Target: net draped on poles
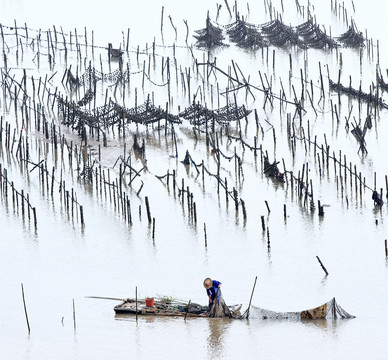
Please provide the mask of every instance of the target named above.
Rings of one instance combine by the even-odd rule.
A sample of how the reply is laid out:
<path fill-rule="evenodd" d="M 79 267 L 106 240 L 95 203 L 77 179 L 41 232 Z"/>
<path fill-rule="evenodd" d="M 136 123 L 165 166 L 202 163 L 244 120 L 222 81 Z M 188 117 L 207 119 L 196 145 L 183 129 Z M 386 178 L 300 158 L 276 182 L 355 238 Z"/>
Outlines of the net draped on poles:
<path fill-rule="evenodd" d="M 249 313 L 250 318 L 260 319 L 281 320 L 305 320 L 328 319 L 345 319 L 356 318 L 347 312 L 340 306 L 338 304 L 335 298 L 334 298 L 324 304 L 314 308 L 297 312 L 277 312 L 260 308 L 258 307 L 252 306 Z"/>

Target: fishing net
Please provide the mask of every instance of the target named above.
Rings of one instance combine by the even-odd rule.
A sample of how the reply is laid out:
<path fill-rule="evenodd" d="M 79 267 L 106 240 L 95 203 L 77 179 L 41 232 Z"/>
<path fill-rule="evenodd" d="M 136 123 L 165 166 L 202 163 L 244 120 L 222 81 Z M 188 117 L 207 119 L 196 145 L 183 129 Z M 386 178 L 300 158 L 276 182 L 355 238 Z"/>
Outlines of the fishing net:
<path fill-rule="evenodd" d="M 201 125 L 205 124 L 209 120 L 214 121 L 221 125 L 226 125 L 232 121 L 236 121 L 245 117 L 250 114 L 251 110 L 247 110 L 244 105 L 240 107 L 233 103 L 225 106 L 221 108 L 215 110 L 211 110 L 198 103 L 194 103 L 179 114 L 179 116 L 185 118 L 183 119 L 189 120 L 191 124 L 196 125 Z"/>
<path fill-rule="evenodd" d="M 93 66 L 89 65 L 85 70 L 85 72 L 79 76 L 74 76 L 69 68 L 67 71 L 67 79 L 72 87 L 77 87 L 85 85 L 86 86 L 93 86 L 96 82 L 100 81 L 109 82 L 113 82 L 115 83 L 119 81 L 123 81 L 129 78 L 130 73 L 129 71 L 129 67 L 123 72 L 121 68 L 109 73 L 103 73 L 94 68 Z"/>
<path fill-rule="evenodd" d="M 88 90 L 87 90 L 84 96 L 81 100 L 78 101 L 77 105 L 80 106 L 84 106 L 86 105 L 93 99 L 95 94 L 94 90 L 90 89 Z"/>
<path fill-rule="evenodd" d="M 297 32 L 290 26 L 286 25 L 278 19 L 277 19 L 264 24 L 263 24 L 261 28 L 262 32 L 269 41 L 271 45 L 280 47 L 287 45 L 296 45 L 302 48 L 306 48 L 306 45 L 300 40 Z"/>
<path fill-rule="evenodd" d="M 352 87 L 351 86 L 347 87 L 338 82 L 334 82 L 329 77 L 329 87 L 330 89 L 338 92 L 339 93 L 343 93 L 355 98 L 372 103 L 376 103 L 378 105 L 382 108 L 388 109 L 388 104 L 387 104 L 383 101 L 381 97 L 378 97 L 369 92 L 369 94 L 365 93 L 361 90 L 361 85 L 359 90 L 357 90 Z"/>
<path fill-rule="evenodd" d="M 248 23 L 243 19 L 242 20 L 238 18 L 235 23 L 226 26 L 226 30 L 232 42 L 236 43 L 238 47 L 245 48 L 260 48 L 268 45 L 261 34 L 260 34 L 258 26 Z"/>
<path fill-rule="evenodd" d="M 353 21 L 352 22 L 352 23 L 348 30 L 337 38 L 338 41 L 342 43 L 343 46 L 356 48 L 357 47 L 362 47 L 366 44 L 364 44 L 365 40 L 362 32 L 360 32 L 357 30 L 355 25 Z"/>
<path fill-rule="evenodd" d="M 319 26 L 314 23 L 310 18 L 309 20 L 302 24 L 296 27 L 296 31 L 303 40 L 307 47 L 320 49 L 327 48 L 333 48 L 337 46 L 337 43 L 329 36 L 325 32 L 321 30 Z"/>
<path fill-rule="evenodd" d="M 207 314 L 208 317 L 215 318 L 227 317 L 231 318 L 233 317 L 232 313 L 226 304 L 223 298 L 222 293 L 220 288 L 218 288 L 217 292 L 216 297 L 213 301 L 213 304 Z"/>
<path fill-rule="evenodd" d="M 166 112 L 165 110 L 152 104 L 149 99 L 140 105 L 130 109 L 124 107 L 115 102 L 111 101 L 107 104 L 93 109 L 89 111 L 80 108 L 79 104 L 65 99 L 61 96 L 57 96 L 57 103 L 62 119 L 63 124 L 77 130 L 86 125 L 92 128 L 104 128 L 124 122 L 129 123 L 135 123 L 147 125 L 164 119 L 170 123 L 181 123 L 179 117 Z M 83 100 L 79 100 L 83 104 L 93 98 L 94 93 L 87 92 Z"/>
<path fill-rule="evenodd" d="M 196 46 L 200 48 L 211 48 L 217 46 L 229 46 L 223 42 L 224 38 L 222 29 L 212 24 L 210 19 L 211 18 L 207 17 L 206 22 L 206 27 L 199 30 L 195 30 L 197 35 L 193 35 L 197 42 Z"/>
<path fill-rule="evenodd" d="M 268 310 L 253 306 L 242 315 L 247 318 L 261 319 L 282 320 L 303 320 L 326 319 L 345 319 L 354 318 L 354 316 L 350 314 L 337 304 L 337 303 L 334 297 L 333 299 L 326 303 L 322 305 L 315 308 L 298 312 L 277 312 Z"/>

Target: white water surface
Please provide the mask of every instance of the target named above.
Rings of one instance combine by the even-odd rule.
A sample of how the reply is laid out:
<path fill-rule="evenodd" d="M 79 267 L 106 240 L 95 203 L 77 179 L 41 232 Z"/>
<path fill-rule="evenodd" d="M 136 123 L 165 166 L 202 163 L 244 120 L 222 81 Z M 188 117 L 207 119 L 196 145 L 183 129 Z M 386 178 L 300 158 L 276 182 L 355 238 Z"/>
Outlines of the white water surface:
<path fill-rule="evenodd" d="M 314 185 L 314 198 L 326 205 L 324 218 L 305 207 L 289 184 L 279 185 L 263 174 L 261 160 L 239 144 L 220 139 L 220 149 L 230 157 L 235 151 L 243 158 L 244 180 L 240 185 L 236 180 L 233 161 L 222 160 L 222 173 L 245 201 L 249 218 L 244 222 L 241 210 L 236 214 L 232 200 L 226 206 L 224 190 L 218 195 L 214 179 L 197 174 L 193 166 L 187 168 L 180 163 L 187 149 L 198 164 L 202 161 L 214 173 L 218 168 L 202 133 L 197 141 L 188 122 L 175 127 L 178 146 L 178 159 L 170 137 L 152 128 L 128 126 L 129 137 L 124 140 L 117 135 L 108 137 L 108 147 L 102 149 L 101 165 L 117 176 L 116 158 L 124 152 L 124 141 L 137 171 L 145 165 L 131 150 L 135 131 L 146 143 L 147 170 L 140 176 L 145 185 L 138 197 L 140 178 L 127 191 L 132 205 L 133 227 L 129 226 L 115 210 L 113 202 L 78 180 L 76 166 L 69 167 L 66 151 L 64 160 L 33 126 L 30 131 L 31 157 L 36 162 L 45 157 L 49 169 L 56 166 L 58 178 L 61 169 L 68 188 L 74 188 L 85 213 L 85 228 L 65 212 L 57 191 L 53 198 L 42 188 L 37 171 L 21 170 L 17 157 L 7 155 L 4 142 L 0 148 L 0 162 L 17 189 L 25 189 L 38 213 L 38 230 L 13 207 L 11 196 L 0 200 L 0 355 L 1 359 L 208 359 L 386 359 L 388 355 L 387 337 L 388 264 L 384 251 L 384 241 L 387 237 L 387 205 L 374 207 L 370 189 L 358 190 L 348 181 L 344 195 L 336 181 L 333 164 L 320 177 L 313 147 L 306 154 L 304 142 L 297 143 L 295 159 L 291 154 L 287 138 L 286 112 L 295 113 L 292 105 L 280 113 L 278 102 L 263 110 L 264 95 L 258 92 L 255 101 L 248 95 L 245 106 L 257 110 L 263 132 L 257 138 L 272 159 L 285 160 L 286 168 L 297 174 L 307 162 Z M 125 106 L 134 107 L 134 86 L 140 102 L 153 92 L 156 105 L 164 107 L 168 99 L 165 87 L 146 82 L 143 92 L 141 70 L 152 51 L 152 44 L 155 38 L 157 58 L 151 79 L 158 84 L 165 83 L 160 74 L 161 56 L 177 57 L 178 66 L 192 67 L 191 54 L 185 43 L 187 19 L 190 30 L 188 44 L 194 44 L 193 31 L 204 27 L 207 13 L 215 20 L 217 2 L 205 0 L 192 2 L 164 0 L 94 2 L 90 1 L 0 0 L 1 23 L 9 27 L 28 25 L 32 39 L 38 30 L 56 29 L 83 35 L 86 27 L 89 45 L 93 34 L 95 46 L 102 47 L 94 59 L 87 57 L 100 70 L 100 55 L 105 72 L 109 69 L 105 47 L 110 41 L 114 47 L 122 47 L 130 28 L 129 52 L 124 55 L 131 65 L 131 88 Z M 300 94 L 300 70 L 308 59 L 307 72 L 314 85 L 315 105 L 319 99 L 319 61 L 322 65 L 327 90 L 326 65 L 335 80 L 338 75 L 340 52 L 343 60 L 342 78 L 346 86 L 350 75 L 355 88 L 362 82 L 365 93 L 375 78 L 378 39 L 380 66 L 385 79 L 388 59 L 385 31 L 386 6 L 383 2 L 354 0 L 344 2 L 348 17 L 355 18 L 358 29 L 367 32 L 374 45 L 373 58 L 363 51 L 361 65 L 359 51 L 350 49 L 318 50 L 276 49 L 275 72 L 272 65 L 274 47 L 270 47 L 268 65 L 265 51 L 248 52 L 233 46 L 215 50 L 208 57 L 216 57 L 218 68 L 226 69 L 235 61 L 252 84 L 260 86 L 259 70 L 273 80 L 273 88 L 279 93 L 281 79 L 289 99 L 293 98 L 289 83 L 289 53 L 293 60 L 292 82 Z M 335 296 L 339 304 L 357 318 L 348 320 L 298 321 L 205 319 L 141 318 L 114 316 L 115 301 L 90 299 L 85 296 L 133 297 L 137 285 L 140 297 L 162 295 L 205 304 L 207 300 L 201 281 L 208 276 L 221 281 L 225 300 L 228 304 L 242 303 L 244 309 L 248 306 L 254 279 L 259 276 L 252 305 L 276 311 L 298 311 L 318 306 Z M 367 107 L 342 95 L 339 110 L 340 123 L 332 119 L 329 102 L 338 103 L 338 95 L 327 92 L 316 117 L 307 100 L 303 126 L 309 121 L 312 138 L 316 135 L 320 144 L 328 143 L 337 156 L 340 150 L 356 166 L 372 190 L 376 171 L 377 189 L 383 188 L 385 201 L 385 177 L 388 173 L 387 109 L 378 112 L 366 137 L 368 155 L 358 154 L 358 145 L 352 134 L 345 129 L 345 120 L 353 104 L 352 117 L 364 121 Z M 25 46 L 22 60 L 17 64 L 14 46 L 7 52 L 10 74 L 20 81 L 23 67 L 36 78 L 55 74 L 52 87 L 59 86 L 66 66 L 61 56 L 50 71 L 46 57 L 41 56 L 39 70 L 33 51 Z M 198 221 L 196 226 L 187 213 L 187 199 L 183 202 L 154 175 L 163 175 L 176 169 L 179 186 L 183 177 L 197 204 Z M 346 31 L 343 19 L 330 13 L 330 1 L 310 1 L 310 9 L 319 24 L 336 36 Z M 253 24 L 262 24 L 271 20 L 262 1 L 248 2 L 238 2 L 239 11 Z M 284 1 L 284 14 L 279 0 L 272 2 L 287 24 L 298 25 L 305 20 L 296 11 L 295 1 Z M 175 114 L 190 104 L 182 92 L 180 78 L 176 87 L 174 69 L 171 112 Z M 241 121 L 243 136 L 251 145 L 256 134 L 255 118 L 251 113 L 248 123 Z M 14 127 L 19 126 L 13 107 L 4 103 L 2 96 L 0 103 L 2 117 Z M 144 196 L 149 197 L 152 215 L 156 219 L 155 242 L 147 220 L 144 203 Z M 21 293 L 21 282 L 24 287 L 31 332 L 27 331 Z M 224 1 L 217 21 L 224 26 L 231 22 Z M 271 251 L 267 250 L 267 234 L 260 229 L 263 215 L 270 231 Z M 68 139 L 81 143 L 76 134 L 62 125 L 61 130 Z M 98 84 L 97 91 L 103 104 L 107 85 Z M 316 259 L 318 254 L 330 274 L 326 277 Z M 71 52 L 67 63 L 77 67 L 76 53 Z M 90 139 L 90 150 L 98 154 L 98 142 Z M 192 48 L 197 59 L 207 58 L 207 54 Z M 168 15 L 177 29 L 177 46 L 174 50 L 175 34 Z M 73 298 L 76 310 L 76 331 L 73 325 Z M 245 100 L 245 90 L 236 95 L 242 104 Z M 143 52 L 137 65 L 136 52 L 138 45 Z M 226 79 L 217 74 L 220 85 L 227 87 Z M 161 32 L 161 11 L 164 5 L 163 38 Z M 277 142 L 275 147 L 271 125 L 276 129 Z M 207 249 L 204 243 L 204 222 L 207 230 Z M 287 205 L 287 219 L 283 215 L 283 204 Z M 232 132 L 238 133 L 238 125 L 232 124 Z M 11 45 L 15 40 L 9 36 L 5 41 Z M 210 108 L 211 101 L 207 93 L 205 101 Z M 193 81 L 192 92 L 200 85 Z M 307 9 L 308 1 L 298 1 Z M 215 91 L 214 108 L 218 107 Z M 221 96 L 220 107 L 226 104 Z"/>

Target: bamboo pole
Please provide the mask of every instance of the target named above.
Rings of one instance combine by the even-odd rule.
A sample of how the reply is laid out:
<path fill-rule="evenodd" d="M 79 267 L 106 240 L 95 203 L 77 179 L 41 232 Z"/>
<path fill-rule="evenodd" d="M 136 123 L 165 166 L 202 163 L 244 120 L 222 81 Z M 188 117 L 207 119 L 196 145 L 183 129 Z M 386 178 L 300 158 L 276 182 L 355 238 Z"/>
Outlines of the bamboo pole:
<path fill-rule="evenodd" d="M 74 332 L 76 332 L 76 317 L 75 306 L 75 302 L 73 298 L 73 318 Z"/>
<path fill-rule="evenodd" d="M 255 279 L 251 295 L 248 307 L 246 312 L 247 316 L 246 314 L 247 319 L 249 318 L 249 314 L 252 300 L 256 284 L 257 280 L 257 276 L 256 275 Z"/>
<path fill-rule="evenodd" d="M 24 309 L 26 320 L 28 331 L 29 334 L 30 332 L 30 326 L 27 312 L 25 300 L 24 290 L 23 283 L 21 285 L 22 293 L 22 297 L 23 301 Z"/>

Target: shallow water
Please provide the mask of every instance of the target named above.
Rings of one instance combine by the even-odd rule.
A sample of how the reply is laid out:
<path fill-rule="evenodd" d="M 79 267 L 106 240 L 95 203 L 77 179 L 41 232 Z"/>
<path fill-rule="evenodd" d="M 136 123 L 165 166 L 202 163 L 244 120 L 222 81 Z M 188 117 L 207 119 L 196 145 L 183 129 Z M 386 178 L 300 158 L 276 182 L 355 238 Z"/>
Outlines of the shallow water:
<path fill-rule="evenodd" d="M 85 227 L 80 226 L 79 215 L 67 215 L 56 184 L 54 197 L 41 184 L 37 171 L 21 167 L 16 156 L 8 156 L 3 143 L 0 149 L 0 161 L 17 188 L 28 192 L 38 214 L 38 229 L 12 205 L 12 199 L 1 197 L 0 216 L 0 283 L 2 287 L 0 322 L 0 355 L 7 359 L 77 358 L 113 359 L 190 358 L 339 359 L 386 359 L 388 352 L 386 341 L 388 264 L 384 253 L 387 207 L 374 208 L 370 189 L 359 190 L 348 180 L 343 192 L 335 180 L 338 170 L 331 164 L 320 177 L 313 146 L 306 152 L 304 142 L 297 142 L 294 159 L 287 141 L 286 113 L 295 111 L 289 106 L 280 114 L 279 105 L 263 110 L 263 94 L 256 93 L 256 102 L 248 95 L 245 106 L 258 111 L 261 129 L 258 135 L 253 113 L 240 124 L 246 143 L 252 144 L 255 135 L 271 159 L 284 160 L 287 170 L 297 174 L 307 162 L 314 187 L 314 198 L 326 205 L 323 219 L 303 205 L 291 184 L 277 184 L 263 174 L 261 160 L 239 144 L 219 138 L 221 150 L 230 157 L 236 151 L 243 159 L 243 180 L 238 183 L 233 161 L 221 160 L 222 176 L 228 178 L 229 186 L 235 186 L 246 205 L 248 215 L 245 222 L 240 208 L 237 215 L 232 201 L 226 203 L 223 189 L 218 195 L 216 181 L 207 175 L 204 182 L 193 166 L 187 168 L 180 163 L 187 149 L 196 163 L 203 161 L 214 174 L 217 170 L 215 159 L 206 145 L 204 133 L 195 137 L 188 123 L 175 127 L 178 149 L 178 159 L 170 135 L 165 139 L 164 129 L 129 126 L 126 140 L 110 134 L 107 148 L 102 148 L 101 164 L 116 177 L 118 169 L 112 165 L 124 151 L 124 141 L 135 169 L 140 170 L 145 164 L 131 149 L 134 131 L 146 142 L 146 169 L 126 192 L 130 195 L 133 221 L 131 228 L 118 212 L 109 196 L 77 180 L 75 160 L 70 168 L 66 149 L 63 159 L 32 125 L 29 134 L 33 162 L 46 157 L 49 169 L 56 165 L 58 179 L 61 169 L 68 189 L 73 187 L 85 213 Z M 154 38 L 161 46 L 160 11 L 164 4 L 164 45 L 172 45 L 175 37 L 168 15 L 177 27 L 179 47 L 175 48 L 178 65 L 191 67 L 191 55 L 184 45 L 186 29 L 182 19 L 188 19 L 190 33 L 204 26 L 207 10 L 215 17 L 216 2 L 201 1 L 191 4 L 166 0 L 161 2 L 144 1 L 140 4 L 111 2 L 97 6 L 87 0 L 53 5 L 45 1 L 2 1 L 3 24 L 13 26 L 13 19 L 33 29 L 62 25 L 65 32 L 77 29 L 81 35 L 87 27 L 89 39 L 94 29 L 94 43 L 104 48 L 109 40 L 117 48 L 130 27 L 131 50 L 129 57 L 132 72 L 141 70 L 147 54 L 136 64 L 136 47 L 150 47 Z M 192 302 L 207 303 L 202 281 L 207 275 L 221 281 L 225 300 L 228 304 L 242 303 L 244 309 L 248 306 L 254 279 L 259 276 L 252 305 L 277 311 L 298 311 L 318 306 L 335 296 L 339 304 L 357 319 L 331 321 L 265 321 L 254 318 L 247 321 L 218 319 L 141 318 L 114 316 L 115 301 L 90 299 L 84 296 L 134 297 L 136 285 L 141 296 L 167 295 Z M 320 144 L 327 142 L 338 158 L 340 150 L 362 173 L 369 187 L 374 189 L 374 171 L 377 175 L 377 189 L 385 188 L 387 141 L 386 109 L 380 111 L 366 137 L 368 155 L 360 156 L 356 140 L 345 128 L 345 119 L 353 104 L 352 117 L 365 119 L 366 107 L 341 95 L 340 124 L 330 114 L 330 99 L 336 104 L 339 96 L 327 93 L 316 116 L 306 100 L 303 127 L 309 121 L 310 131 Z M 225 69 L 235 60 L 251 83 L 260 84 L 259 70 L 273 80 L 274 90 L 279 91 L 281 78 L 288 98 L 293 99 L 289 83 L 289 51 L 293 56 L 292 82 L 300 95 L 300 68 L 304 66 L 304 51 L 276 49 L 275 74 L 272 68 L 272 47 L 267 65 L 265 51 L 247 52 L 231 47 L 214 51 L 218 67 Z M 362 79 L 364 92 L 375 78 L 376 47 L 373 60 L 364 51 L 361 67 L 357 50 L 342 49 L 344 85 L 351 74 L 354 87 Z M 368 29 L 368 36 L 380 40 L 380 64 L 384 76 L 387 55 L 383 35 L 384 11 L 376 12 L 372 22 L 368 10 L 379 3 L 354 1 L 356 22 L 359 29 Z M 51 72 L 43 55 L 38 70 L 31 50 L 25 47 L 22 62 L 15 64 L 15 49 L 10 48 L 8 67 L 29 67 L 36 78 L 57 71 L 52 86 L 59 85 L 66 66 L 60 57 Z M 338 56 L 336 51 L 308 50 L 308 77 L 314 82 L 315 104 L 319 98 L 319 62 L 327 65 L 336 80 L 338 72 Z M 187 199 L 182 202 L 171 188 L 154 176 L 165 174 L 176 170 L 179 187 L 182 177 L 193 193 L 197 206 L 198 222 L 194 223 L 187 210 Z M 346 31 L 343 22 L 330 14 L 330 1 L 312 2 L 318 23 L 330 25 L 333 35 Z M 149 83 L 141 91 L 142 75 L 132 74 L 130 83 L 138 88 L 139 103 L 152 91 L 156 104 L 164 107 L 167 100 L 166 89 Z M 178 81 L 171 89 L 174 101 L 170 111 L 175 114 L 189 105 Z M 261 3 L 250 4 L 250 23 L 263 23 L 270 20 Z M 161 55 L 172 57 L 173 48 L 160 46 L 153 79 L 158 85 L 164 82 L 160 74 Z M 304 22 L 291 2 L 285 6 L 284 20 L 294 25 Z M 4 120 L 19 127 L 12 105 L 0 100 Z M 152 216 L 156 219 L 155 240 L 147 220 L 144 196 L 149 197 Z M 24 288 L 31 333 L 27 332 L 20 283 Z M 78 136 L 62 125 L 61 131 L 69 139 L 79 143 Z M 261 230 L 261 215 L 269 229 L 271 249 L 267 248 L 267 234 Z M 226 24 L 229 18 L 223 2 L 219 23 Z M 107 85 L 98 84 L 99 101 L 103 103 Z M 99 144 L 90 138 L 90 148 L 97 158 Z M 316 259 L 318 254 L 330 274 L 326 277 Z M 125 105 L 132 108 L 135 96 L 132 88 Z M 104 69 L 108 71 L 106 52 L 101 48 Z M 77 62 L 73 51 L 67 60 L 76 67 Z M 222 87 L 228 84 L 219 73 L 217 79 Z M 14 68 L 15 79 L 20 80 L 23 72 Z M 245 92 L 239 92 L 238 101 L 244 104 Z M 351 2 L 344 2 L 348 12 L 353 14 Z M 230 131 L 237 134 L 240 129 L 233 123 Z M 214 91 L 213 107 L 218 108 L 218 99 Z M 195 57 L 203 59 L 202 52 L 194 49 Z M 75 305 L 76 330 L 73 321 L 73 298 Z M 241 12 L 246 14 L 246 3 L 240 3 Z M 206 222 L 207 244 L 205 249 L 204 224 Z M 205 101 L 210 108 L 211 98 L 207 93 Z M 282 216 L 284 203 L 287 207 L 287 217 Z M 193 80 L 192 93 L 200 85 Z M 276 145 L 272 133 L 272 125 L 276 130 Z M 137 197 L 142 180 L 145 186 Z M 99 69 L 99 59 L 97 55 L 94 64 Z M 273 2 L 280 11 L 281 2 Z M 268 214 L 265 199 L 271 208 Z M 111 63 L 112 72 L 118 64 Z"/>

